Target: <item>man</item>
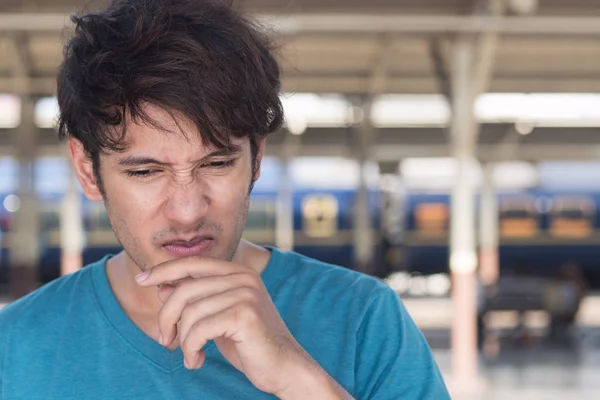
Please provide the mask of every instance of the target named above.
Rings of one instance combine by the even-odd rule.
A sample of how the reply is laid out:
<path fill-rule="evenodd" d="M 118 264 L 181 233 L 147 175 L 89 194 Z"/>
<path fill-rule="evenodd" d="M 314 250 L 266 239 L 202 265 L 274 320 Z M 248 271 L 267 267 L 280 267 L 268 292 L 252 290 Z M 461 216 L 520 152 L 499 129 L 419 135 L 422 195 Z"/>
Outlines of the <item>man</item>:
<path fill-rule="evenodd" d="M 0 357 L 1 399 L 352 399 L 443 399 L 449 397 L 427 344 L 392 290 L 373 278 L 277 249 L 260 247 L 241 239 L 253 183 L 259 177 L 266 136 L 280 127 L 283 120 L 278 67 L 266 38 L 249 21 L 226 5 L 197 0 L 116 0 L 106 10 L 73 18 L 77 29 L 67 46 L 58 81 L 59 133 L 67 141 L 74 168 L 88 198 L 104 202 L 115 233 L 125 251 L 106 257 L 76 273 L 57 280 L 5 308 L 0 315 Z"/>

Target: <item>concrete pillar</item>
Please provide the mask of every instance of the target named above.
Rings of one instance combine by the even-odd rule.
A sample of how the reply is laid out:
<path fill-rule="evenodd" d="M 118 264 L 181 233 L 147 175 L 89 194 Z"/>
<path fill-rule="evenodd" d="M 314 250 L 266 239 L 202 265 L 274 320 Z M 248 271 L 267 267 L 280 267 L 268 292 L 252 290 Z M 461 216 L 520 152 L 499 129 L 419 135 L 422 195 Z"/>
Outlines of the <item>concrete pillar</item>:
<path fill-rule="evenodd" d="M 283 152 L 280 158 L 280 171 L 278 193 L 276 205 L 276 230 L 275 237 L 276 247 L 284 251 L 292 251 L 294 248 L 294 220 L 293 190 L 290 171 L 290 162 L 296 156 L 299 149 L 301 137 L 298 135 L 294 135 L 288 132 L 284 142 Z"/>
<path fill-rule="evenodd" d="M 477 330 L 476 320 L 477 308 L 477 286 L 476 273 L 477 261 L 475 235 L 475 189 L 474 174 L 477 163 L 475 157 L 476 138 L 474 129 L 473 116 L 474 95 L 472 77 L 474 50 L 474 43 L 471 37 L 464 36 L 457 38 L 452 57 L 452 93 L 451 152 L 457 164 L 457 173 L 452 193 L 450 239 L 450 267 L 452 278 L 453 319 L 452 324 L 451 353 L 452 379 L 457 388 L 463 389 L 472 386 L 478 375 Z"/>
<path fill-rule="evenodd" d="M 82 265 L 82 254 L 85 238 L 85 233 L 83 229 L 81 195 L 77 189 L 76 178 L 72 167 L 69 162 L 69 176 L 67 188 L 61 206 L 61 228 L 60 232 L 61 250 L 61 275 L 65 275 L 81 269 Z"/>
<path fill-rule="evenodd" d="M 360 163 L 360 179 L 353 211 L 353 218 L 354 222 L 353 229 L 354 256 L 355 262 L 355 269 L 365 273 L 372 273 L 375 267 L 373 264 L 373 232 L 372 219 L 370 214 L 369 201 L 369 195 L 365 170 L 366 166 L 364 161 Z"/>
<path fill-rule="evenodd" d="M 479 275 L 483 285 L 490 285 L 495 283 L 499 276 L 498 244 L 499 240 L 498 221 L 498 205 L 494 182 L 494 164 L 490 163 L 485 166 L 483 176 L 483 183 L 481 192 L 479 228 L 480 240 L 480 256 Z"/>
<path fill-rule="evenodd" d="M 292 251 L 294 247 L 293 205 L 293 193 L 290 180 L 289 167 L 289 160 L 281 159 L 281 167 L 279 181 L 279 191 L 276 206 L 276 247 L 283 251 Z"/>
<path fill-rule="evenodd" d="M 370 213 L 369 202 L 367 168 L 367 164 L 370 158 L 371 145 L 375 141 L 374 136 L 375 132 L 371 124 L 370 118 L 372 102 L 370 98 L 361 102 L 360 108 L 355 107 L 354 112 L 359 114 L 363 118 L 356 118 L 358 123 L 355 127 L 355 149 L 354 153 L 359 164 L 359 179 L 353 211 L 353 237 L 354 259 L 354 269 L 361 272 L 369 274 L 373 274 L 376 268 L 374 264 L 374 243 L 372 218 Z"/>
<path fill-rule="evenodd" d="M 37 269 L 40 257 L 39 212 L 38 202 L 34 185 L 34 167 L 36 152 L 36 143 L 34 117 L 35 100 L 28 96 L 22 96 L 21 101 L 21 122 L 16 132 L 15 142 L 16 146 L 16 154 L 19 165 L 19 182 L 17 194 L 21 204 L 15 216 L 14 229 L 11 235 L 10 256 L 10 275 L 11 295 L 13 299 L 21 297 L 37 287 Z"/>

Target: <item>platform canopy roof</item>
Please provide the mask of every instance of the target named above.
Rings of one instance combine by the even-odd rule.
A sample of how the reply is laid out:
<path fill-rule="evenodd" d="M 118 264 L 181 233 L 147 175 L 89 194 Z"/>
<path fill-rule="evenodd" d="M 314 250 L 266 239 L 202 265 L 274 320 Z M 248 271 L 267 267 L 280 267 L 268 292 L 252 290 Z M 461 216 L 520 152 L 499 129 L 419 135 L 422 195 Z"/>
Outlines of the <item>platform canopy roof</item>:
<path fill-rule="evenodd" d="M 595 0 L 247 0 L 236 3 L 238 7 L 253 13 L 272 29 L 281 44 L 280 58 L 283 71 L 283 88 L 286 93 L 336 94 L 356 98 L 389 94 L 418 95 L 438 95 L 447 99 L 451 94 L 451 52 L 457 36 L 471 35 L 477 43 L 477 52 L 487 69 L 484 93 L 600 93 L 600 1 Z M 29 94 L 40 97 L 53 95 L 55 91 L 55 73 L 62 56 L 62 47 L 67 35 L 63 29 L 68 23 L 68 15 L 79 10 L 101 7 L 102 3 L 67 0 L 3 0 L 0 4 L 0 93 Z M 575 157 L 594 158 L 600 155 L 600 147 L 596 147 L 600 123 L 576 127 L 540 127 L 526 137 L 515 136 L 513 123 L 499 120 L 485 122 L 480 137 L 481 152 L 496 152 L 499 144 L 508 146 L 517 141 L 523 154 L 513 152 L 513 156 L 526 159 Z M 413 155 L 423 156 L 448 154 L 448 136 L 445 126 L 385 126 L 377 128 L 378 157 L 387 160 Z M 343 127 L 309 126 L 303 138 L 307 153 L 352 153 L 348 130 Z M 10 144 L 6 129 L 4 136 L 0 131 L 0 147 Z M 48 133 L 40 133 L 42 145 L 52 143 Z"/>

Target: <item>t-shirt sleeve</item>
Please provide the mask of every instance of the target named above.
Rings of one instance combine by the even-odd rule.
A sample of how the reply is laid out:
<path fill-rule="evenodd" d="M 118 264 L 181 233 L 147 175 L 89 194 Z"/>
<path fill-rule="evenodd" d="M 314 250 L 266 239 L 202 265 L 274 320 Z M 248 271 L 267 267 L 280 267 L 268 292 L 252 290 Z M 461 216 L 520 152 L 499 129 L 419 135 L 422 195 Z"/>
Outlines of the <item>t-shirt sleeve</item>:
<path fill-rule="evenodd" d="M 395 292 L 387 287 L 383 287 L 377 294 L 367 310 L 357 333 L 356 374 L 355 396 L 359 400 L 381 400 L 400 399 L 439 400 L 450 399 L 449 395 L 438 367 L 426 341 Z"/>

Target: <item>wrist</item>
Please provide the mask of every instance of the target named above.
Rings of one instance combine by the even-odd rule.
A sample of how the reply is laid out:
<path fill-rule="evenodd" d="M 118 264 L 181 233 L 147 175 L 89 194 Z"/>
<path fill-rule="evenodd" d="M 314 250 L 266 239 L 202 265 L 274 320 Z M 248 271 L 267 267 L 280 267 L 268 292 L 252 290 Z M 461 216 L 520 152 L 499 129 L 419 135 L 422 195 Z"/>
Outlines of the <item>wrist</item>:
<path fill-rule="evenodd" d="M 296 400 L 309 398 L 323 400 L 348 400 L 353 398 L 313 359 L 302 359 L 290 366 L 286 375 L 289 381 L 284 390 L 274 395 L 283 400 Z"/>

